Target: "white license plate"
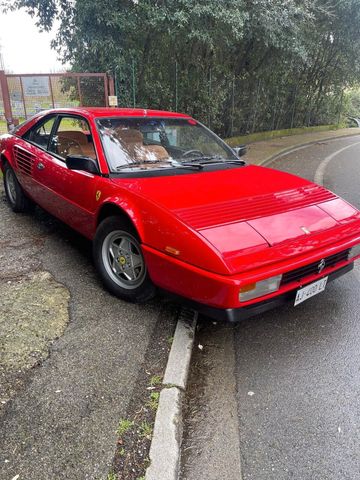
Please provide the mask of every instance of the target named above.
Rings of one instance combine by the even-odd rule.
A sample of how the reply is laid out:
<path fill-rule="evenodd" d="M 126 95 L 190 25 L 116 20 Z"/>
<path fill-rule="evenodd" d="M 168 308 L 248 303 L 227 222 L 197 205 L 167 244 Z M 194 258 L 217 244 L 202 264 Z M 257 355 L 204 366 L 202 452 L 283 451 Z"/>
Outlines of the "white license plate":
<path fill-rule="evenodd" d="M 296 296 L 294 306 L 295 304 L 295 306 L 312 297 L 325 290 L 326 285 L 327 283 L 328 277 L 324 278 L 298 290 Z"/>

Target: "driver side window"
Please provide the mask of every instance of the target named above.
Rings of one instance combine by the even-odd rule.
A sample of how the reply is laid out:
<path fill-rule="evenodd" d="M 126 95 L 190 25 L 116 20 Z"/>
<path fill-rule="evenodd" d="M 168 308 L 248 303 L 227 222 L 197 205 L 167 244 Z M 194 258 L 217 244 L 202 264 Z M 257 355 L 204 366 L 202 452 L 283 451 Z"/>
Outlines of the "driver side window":
<path fill-rule="evenodd" d="M 63 116 L 60 121 L 56 131 L 52 138 L 49 150 L 61 157 L 65 160 L 68 155 L 78 155 L 92 158 L 92 159 L 96 160 L 96 155 L 92 138 L 89 125 L 85 119 L 78 117 L 69 117 Z"/>

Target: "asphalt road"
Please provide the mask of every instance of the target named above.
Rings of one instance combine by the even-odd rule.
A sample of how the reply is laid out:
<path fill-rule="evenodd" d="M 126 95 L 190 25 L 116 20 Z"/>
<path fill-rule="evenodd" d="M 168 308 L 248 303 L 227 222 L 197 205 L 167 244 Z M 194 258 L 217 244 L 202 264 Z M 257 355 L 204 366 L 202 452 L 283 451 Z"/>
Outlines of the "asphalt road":
<path fill-rule="evenodd" d="M 221 478 L 225 480 L 358 480 L 360 476 L 360 271 L 359 264 L 354 271 L 328 285 L 326 291 L 296 307 L 287 306 L 247 320 L 231 328 L 213 324 L 204 319 L 198 339 L 203 348 L 195 354 L 195 368 L 190 385 L 191 389 L 184 448 L 183 480 Z M 270 167 L 290 172 L 312 180 L 316 176 L 324 185 L 360 208 L 360 137 L 324 142 L 298 150 L 273 162 Z M 230 422 L 219 405 L 229 405 L 229 396 L 236 396 L 237 413 Z M 220 463 L 224 464 L 222 477 L 214 477 L 212 473 Z M 230 458 L 240 448 L 241 467 Z M 217 443 L 210 444 L 219 432 L 225 432 Z M 219 389 L 224 400 L 216 403 L 211 399 L 219 395 Z M 228 377 L 225 383 L 222 379 L 221 363 Z M 199 466 L 199 459 L 207 460 Z M 235 423 L 238 434 L 233 433 Z"/>
<path fill-rule="evenodd" d="M 147 370 L 145 360 L 148 350 L 154 348 L 153 336 L 159 337 L 159 329 L 172 335 L 176 321 L 174 309 L 163 302 L 155 301 L 146 305 L 134 305 L 118 300 L 105 291 L 98 280 L 92 264 L 90 243 L 38 208 L 34 215 L 18 215 L 9 210 L 0 188 L 0 244 L 2 248 L 0 279 L 0 317 L 7 313 L 3 299 L 4 285 L 17 287 L 27 280 L 26 275 L 34 270 L 44 272 L 70 292 L 69 322 L 62 336 L 49 345 L 50 355 L 45 361 L 16 380 L 16 392 L 0 414 L 0 480 L 10 480 L 15 477 L 21 480 L 106 479 L 115 452 L 117 436 L 116 432 L 120 418 L 127 418 L 129 406 L 138 389 L 147 386 L 138 384 L 138 379 Z M 30 287 L 23 304 L 39 302 Z M 29 328 L 25 319 L 18 329 Z M 39 311 L 42 315 L 42 305 L 38 305 Z M 165 353 L 157 351 L 158 358 Z"/>

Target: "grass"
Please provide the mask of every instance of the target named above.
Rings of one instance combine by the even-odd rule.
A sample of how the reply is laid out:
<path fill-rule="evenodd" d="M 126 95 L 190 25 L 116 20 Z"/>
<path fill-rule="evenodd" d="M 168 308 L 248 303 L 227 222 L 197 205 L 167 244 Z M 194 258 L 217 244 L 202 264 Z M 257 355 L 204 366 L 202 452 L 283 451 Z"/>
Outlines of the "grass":
<path fill-rule="evenodd" d="M 288 129 L 269 131 L 252 133 L 252 134 L 238 136 L 226 139 L 226 143 L 231 146 L 234 147 L 241 144 L 245 144 L 252 143 L 258 141 L 267 140 L 281 137 L 286 136 L 297 135 L 306 133 L 327 131 L 330 130 L 336 130 L 345 126 L 343 125 L 320 125 L 322 126 L 308 127 L 303 127 Z"/>
<path fill-rule="evenodd" d="M 158 386 L 160 385 L 162 381 L 162 377 L 158 375 L 155 375 L 150 378 L 150 386 Z"/>
<path fill-rule="evenodd" d="M 153 429 L 151 424 L 146 421 L 143 421 L 139 426 L 139 433 L 141 437 L 144 437 L 150 440 L 151 438 Z"/>
<path fill-rule="evenodd" d="M 134 422 L 130 420 L 126 419 L 122 419 L 119 421 L 119 425 L 117 430 L 117 434 L 121 437 L 127 432 L 134 426 Z"/>
<path fill-rule="evenodd" d="M 158 407 L 160 394 L 159 392 L 152 392 L 150 395 L 150 399 L 147 405 L 151 408 L 151 409 L 156 411 Z"/>
<path fill-rule="evenodd" d="M 5 120 L 0 120 L 0 134 L 7 133 L 7 124 Z"/>

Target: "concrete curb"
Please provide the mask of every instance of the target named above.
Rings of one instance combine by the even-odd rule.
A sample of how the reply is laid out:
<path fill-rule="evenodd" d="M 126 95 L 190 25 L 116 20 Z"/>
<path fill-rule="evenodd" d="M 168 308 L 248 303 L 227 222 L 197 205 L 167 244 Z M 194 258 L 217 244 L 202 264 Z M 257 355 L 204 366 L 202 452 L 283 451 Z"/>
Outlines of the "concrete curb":
<path fill-rule="evenodd" d="M 185 391 L 190 363 L 195 330 L 197 317 L 198 315 L 196 311 L 182 309 L 175 332 L 173 341 L 163 381 L 163 385 L 168 385 L 175 386 Z"/>
<path fill-rule="evenodd" d="M 357 133 L 335 136 L 323 138 L 311 141 L 298 144 L 294 144 L 293 146 L 285 148 L 274 154 L 273 154 L 266 158 L 257 162 L 251 162 L 252 164 L 265 166 L 266 165 L 277 159 L 277 158 L 292 152 L 320 142 L 342 139 L 345 138 L 359 135 L 358 131 Z"/>
<path fill-rule="evenodd" d="M 179 317 L 163 381 L 163 388 L 160 394 L 159 403 L 156 415 L 153 435 L 149 454 L 150 460 L 150 465 L 146 471 L 145 480 L 178 480 L 180 465 L 180 451 L 183 431 L 182 412 L 183 397 L 186 387 L 198 315 L 195 311 L 183 308 Z"/>

